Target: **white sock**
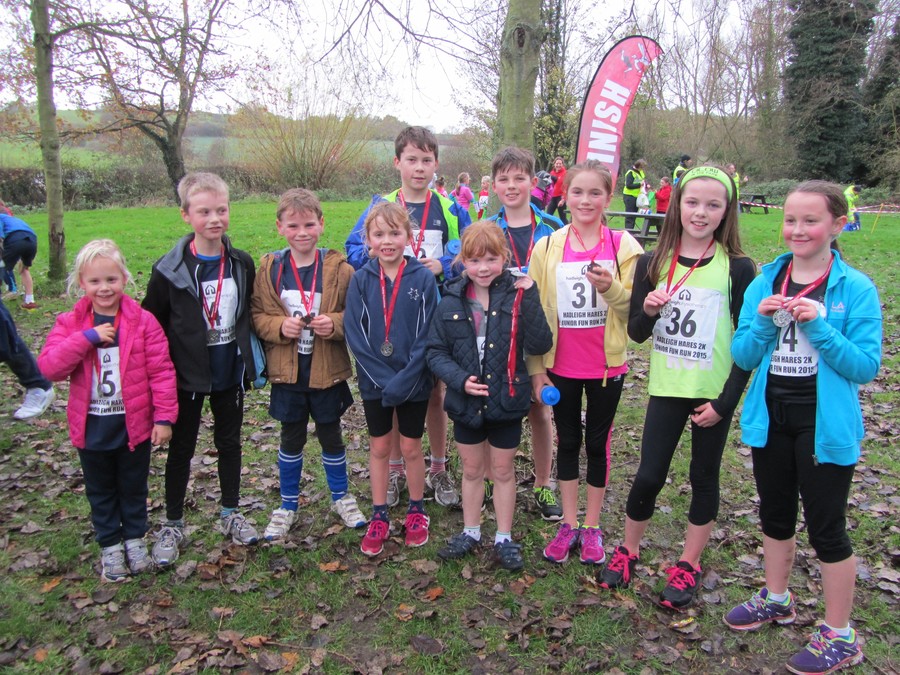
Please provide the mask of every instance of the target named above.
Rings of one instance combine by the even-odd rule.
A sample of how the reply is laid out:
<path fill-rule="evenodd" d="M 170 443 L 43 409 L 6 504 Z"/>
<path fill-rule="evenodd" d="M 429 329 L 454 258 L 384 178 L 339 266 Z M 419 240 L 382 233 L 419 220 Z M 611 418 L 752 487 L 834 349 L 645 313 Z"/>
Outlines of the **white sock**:
<path fill-rule="evenodd" d="M 837 628 L 830 626 L 827 624 L 823 624 L 828 628 L 836 633 L 839 637 L 846 638 L 850 637 L 852 630 L 849 625 L 845 627 L 841 628 Z"/>
<path fill-rule="evenodd" d="M 497 531 L 495 535 L 495 545 L 506 542 L 511 540 L 511 532 L 501 532 Z"/>
<path fill-rule="evenodd" d="M 479 525 L 475 527 L 464 527 L 463 534 L 467 535 L 476 541 L 481 541 L 481 530 Z"/>
<path fill-rule="evenodd" d="M 778 604 L 786 604 L 790 596 L 789 590 L 782 594 L 772 593 L 774 592 L 769 591 L 767 595 L 767 601 L 772 602 Z"/>
<path fill-rule="evenodd" d="M 35 302 L 34 301 L 34 295 L 32 294 L 30 295 L 26 294 L 24 298 L 24 301 L 26 304 Z"/>

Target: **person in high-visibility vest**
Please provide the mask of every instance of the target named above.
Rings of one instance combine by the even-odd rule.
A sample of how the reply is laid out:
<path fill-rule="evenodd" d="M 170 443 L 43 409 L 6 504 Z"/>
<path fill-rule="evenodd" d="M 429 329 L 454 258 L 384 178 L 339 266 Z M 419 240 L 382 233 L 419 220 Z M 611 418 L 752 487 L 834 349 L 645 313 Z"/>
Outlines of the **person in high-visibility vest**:
<path fill-rule="evenodd" d="M 736 169 L 735 165 L 732 163 L 726 166 L 726 171 L 731 177 L 734 182 L 735 186 L 735 197 L 739 202 L 740 192 L 740 182 L 741 178 L 739 173 Z"/>
<path fill-rule="evenodd" d="M 639 158 L 625 174 L 625 186 L 623 189 L 623 198 L 625 206 L 625 211 L 629 213 L 638 213 L 637 199 L 640 194 L 645 178 L 645 170 L 647 167 L 647 161 Z M 634 216 L 626 216 L 624 226 L 626 230 L 633 229 L 635 220 Z"/>
<path fill-rule="evenodd" d="M 680 173 L 683 173 L 689 169 L 693 163 L 693 161 L 690 155 L 685 154 L 681 156 L 679 165 L 673 170 L 672 177 L 675 185 L 677 185 L 677 180 L 679 177 Z"/>
<path fill-rule="evenodd" d="M 848 210 L 850 217 L 843 229 L 845 231 L 857 231 L 861 229 L 860 213 L 857 209 L 857 204 L 860 196 L 861 186 L 857 185 L 850 185 L 844 191 L 844 196 L 848 205 Z"/>

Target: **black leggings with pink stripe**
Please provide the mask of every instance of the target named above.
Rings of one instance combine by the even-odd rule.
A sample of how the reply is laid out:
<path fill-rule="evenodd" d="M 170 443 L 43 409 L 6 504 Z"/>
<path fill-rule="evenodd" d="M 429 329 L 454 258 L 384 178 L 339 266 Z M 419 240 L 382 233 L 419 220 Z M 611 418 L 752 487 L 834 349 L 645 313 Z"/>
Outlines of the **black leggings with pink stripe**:
<path fill-rule="evenodd" d="M 557 480 L 577 480 L 579 476 L 579 459 L 583 439 L 587 458 L 587 470 L 586 481 L 589 486 L 602 488 L 607 486 L 609 475 L 609 448 L 614 418 L 624 384 L 624 375 L 606 379 L 605 385 L 603 379 L 571 379 L 548 371 L 550 379 L 560 392 L 560 400 L 554 407 L 554 418 L 558 439 L 557 462 Z M 582 432 L 582 397 L 584 393 L 588 399 L 585 413 L 584 432 Z"/>

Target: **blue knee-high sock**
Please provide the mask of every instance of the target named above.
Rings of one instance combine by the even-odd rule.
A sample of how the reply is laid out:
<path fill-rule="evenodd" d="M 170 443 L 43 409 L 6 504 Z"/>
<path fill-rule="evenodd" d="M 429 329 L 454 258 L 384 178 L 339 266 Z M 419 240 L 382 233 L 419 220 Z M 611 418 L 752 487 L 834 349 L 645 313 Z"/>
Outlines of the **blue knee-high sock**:
<path fill-rule="evenodd" d="M 287 455 L 279 448 L 278 459 L 280 486 L 282 501 L 281 508 L 294 511 L 298 510 L 298 504 L 303 463 L 303 453 L 296 455 Z"/>
<path fill-rule="evenodd" d="M 327 454 L 323 452 L 322 457 L 327 482 L 331 492 L 332 500 L 335 501 L 345 496 L 348 489 L 347 467 L 346 460 L 346 451 L 343 449 L 340 453 L 332 454 Z"/>

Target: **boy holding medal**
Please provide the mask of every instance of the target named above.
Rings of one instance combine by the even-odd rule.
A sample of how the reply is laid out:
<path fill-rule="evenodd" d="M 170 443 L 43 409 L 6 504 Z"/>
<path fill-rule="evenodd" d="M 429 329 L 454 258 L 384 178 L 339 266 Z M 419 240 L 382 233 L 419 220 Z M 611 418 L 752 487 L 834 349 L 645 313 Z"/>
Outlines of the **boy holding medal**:
<path fill-rule="evenodd" d="M 344 340 L 343 321 L 347 290 L 354 271 L 341 252 L 316 247 L 324 228 L 324 218 L 318 197 L 308 190 L 295 188 L 283 193 L 278 206 L 276 220 L 277 228 L 288 244 L 287 249 L 264 255 L 255 282 L 250 311 L 257 334 L 265 343 L 268 377 L 272 384 L 269 414 L 281 423 L 281 437 L 277 461 L 281 493 L 281 506 L 274 510 L 263 535 L 268 541 L 283 540 L 296 519 L 309 417 L 314 419 L 327 482 L 331 492 L 332 510 L 340 516 L 347 527 L 363 527 L 367 522 L 348 490 L 346 452 L 341 433 L 340 418 L 353 401 L 347 381 L 352 372 L 349 354 Z"/>
<path fill-rule="evenodd" d="M 214 420 L 214 443 L 218 453 L 218 471 L 221 494 L 220 531 L 239 545 L 255 544 L 259 536 L 254 526 L 238 512 L 241 466 L 241 429 L 243 418 L 244 384 L 257 378 L 251 347 L 250 298 L 256 271 L 250 255 L 233 247 L 225 234 L 229 225 L 229 191 L 221 177 L 210 173 L 189 173 L 178 186 L 182 217 L 193 229 L 153 266 L 143 307 L 155 315 L 165 331 L 177 377 L 179 417 L 173 428 L 165 470 L 166 518 L 151 552 L 157 566 L 172 565 L 186 545 L 183 515 L 191 462 L 196 446 L 204 400 L 208 395 Z"/>

